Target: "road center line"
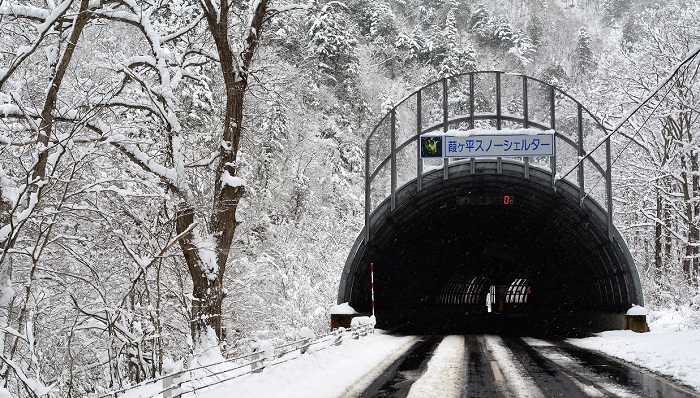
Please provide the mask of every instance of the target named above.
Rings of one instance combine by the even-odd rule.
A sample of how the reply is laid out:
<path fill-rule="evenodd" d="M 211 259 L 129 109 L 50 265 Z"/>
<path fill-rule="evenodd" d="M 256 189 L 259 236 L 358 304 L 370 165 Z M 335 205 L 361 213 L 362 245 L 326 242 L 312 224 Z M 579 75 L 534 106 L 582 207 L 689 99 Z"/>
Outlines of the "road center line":
<path fill-rule="evenodd" d="M 498 365 L 498 361 L 492 361 L 490 362 L 494 377 L 495 381 L 498 382 L 503 382 L 504 380 L 502 373 Z"/>

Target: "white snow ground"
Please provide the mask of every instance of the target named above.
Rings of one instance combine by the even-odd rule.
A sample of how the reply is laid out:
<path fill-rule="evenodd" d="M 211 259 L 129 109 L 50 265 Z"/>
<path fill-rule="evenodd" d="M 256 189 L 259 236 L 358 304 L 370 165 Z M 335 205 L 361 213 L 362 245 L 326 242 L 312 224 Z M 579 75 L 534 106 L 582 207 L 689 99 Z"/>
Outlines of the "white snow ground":
<path fill-rule="evenodd" d="M 267 368 L 261 373 L 245 375 L 207 391 L 198 392 L 197 396 L 209 398 L 226 398 L 235 397 L 258 398 L 323 398 L 355 396 L 367 388 L 374 379 L 373 375 L 390 365 L 415 342 L 416 337 L 395 337 L 383 334 L 378 330 L 375 334 L 355 340 L 346 341 L 342 345 L 302 355 L 291 361 Z"/>
<path fill-rule="evenodd" d="M 378 333 L 356 340 L 345 341 L 342 345 L 302 355 L 295 359 L 267 368 L 261 373 L 246 375 L 207 390 L 198 391 L 197 396 L 207 398 L 245 397 L 250 398 L 314 398 L 351 397 L 356 396 L 366 388 L 377 375 L 403 353 L 417 339 L 410 337 L 394 337 Z M 595 337 L 569 340 L 573 344 L 602 352 L 675 379 L 682 383 L 700 391 L 700 330 L 690 330 L 683 322 L 684 316 L 679 312 L 667 311 L 662 313 L 649 312 L 651 333 L 636 333 L 629 331 L 612 331 L 602 333 Z M 464 340 L 459 336 L 447 336 L 436 349 L 424 375 L 412 387 L 408 397 L 435 397 L 446 398 L 459 395 L 460 378 L 463 364 Z M 498 345 L 498 338 L 489 336 L 487 340 L 492 348 Z M 532 345 L 533 339 L 525 339 Z"/>
<path fill-rule="evenodd" d="M 678 310 L 674 311 L 652 312 L 648 315 L 650 333 L 636 333 L 629 331 L 612 331 L 600 333 L 597 337 L 581 339 L 571 339 L 568 341 L 581 347 L 599 351 L 631 363 L 659 374 L 672 377 L 680 382 L 700 391 L 700 330 L 690 330 L 685 322 L 686 316 L 690 311 Z"/>

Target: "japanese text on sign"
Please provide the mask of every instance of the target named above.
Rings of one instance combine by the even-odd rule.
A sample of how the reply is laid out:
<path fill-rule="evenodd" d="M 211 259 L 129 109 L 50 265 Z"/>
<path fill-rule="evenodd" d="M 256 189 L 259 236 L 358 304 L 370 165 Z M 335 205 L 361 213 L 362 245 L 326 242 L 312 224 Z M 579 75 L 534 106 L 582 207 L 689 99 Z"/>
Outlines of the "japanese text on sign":
<path fill-rule="evenodd" d="M 534 134 L 485 134 L 462 136 L 421 136 L 422 143 L 427 140 L 433 144 L 436 140 L 439 145 L 433 145 L 434 151 L 421 150 L 421 157 L 469 158 L 484 157 L 517 157 L 554 156 L 554 134 L 549 132 Z"/>

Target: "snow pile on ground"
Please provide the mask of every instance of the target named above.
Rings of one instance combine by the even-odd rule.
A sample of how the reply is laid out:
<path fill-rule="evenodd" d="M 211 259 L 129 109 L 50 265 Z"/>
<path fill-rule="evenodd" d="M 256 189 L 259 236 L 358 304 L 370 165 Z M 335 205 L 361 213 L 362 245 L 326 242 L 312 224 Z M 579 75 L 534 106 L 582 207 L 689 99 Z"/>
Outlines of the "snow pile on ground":
<path fill-rule="evenodd" d="M 610 331 L 601 333 L 594 337 L 579 339 L 569 339 L 571 343 L 584 348 L 600 351 L 660 374 L 669 376 L 695 389 L 700 391 L 700 330 L 690 329 L 686 312 L 682 310 L 667 310 L 665 311 L 649 311 L 648 319 L 650 329 L 650 333 L 637 333 L 630 331 Z"/>
<path fill-rule="evenodd" d="M 695 329 L 700 329 L 700 325 L 697 320 L 700 320 L 700 312 L 689 307 L 679 307 L 681 308 L 659 310 L 657 311 L 649 311 L 647 318 L 650 328 L 661 329 L 669 331 L 679 331 Z"/>
<path fill-rule="evenodd" d="M 415 341 L 415 337 L 397 337 L 386 335 L 377 330 L 373 335 L 343 342 L 341 346 L 335 346 L 301 355 L 296 359 L 267 368 L 260 373 L 249 374 L 205 391 L 198 392 L 199 396 L 210 398 L 244 397 L 249 398 L 273 398 L 277 397 L 292 398 L 325 398 L 345 396 L 353 396 L 367 388 L 376 376 L 375 372 L 388 366 Z"/>
<path fill-rule="evenodd" d="M 408 398 L 441 398 L 460 397 L 461 387 L 463 382 L 460 377 L 463 374 L 465 342 L 463 336 L 446 336 L 434 352 L 432 357 L 428 363 L 428 367 L 424 375 L 413 384 L 408 394 Z M 451 375 L 457 376 L 452 378 L 448 378 Z"/>
<path fill-rule="evenodd" d="M 372 316 L 365 316 L 353 317 L 351 321 L 351 328 L 357 328 L 368 325 L 372 327 L 376 326 L 376 318 L 373 314 Z"/>

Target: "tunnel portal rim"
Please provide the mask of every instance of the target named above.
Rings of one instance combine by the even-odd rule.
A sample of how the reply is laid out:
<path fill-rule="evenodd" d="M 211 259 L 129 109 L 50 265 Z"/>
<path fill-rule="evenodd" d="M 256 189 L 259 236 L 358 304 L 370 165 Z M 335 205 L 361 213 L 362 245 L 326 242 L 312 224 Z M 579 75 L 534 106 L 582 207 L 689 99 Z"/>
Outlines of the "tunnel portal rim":
<path fill-rule="evenodd" d="M 597 237 L 606 239 L 611 236 L 610 244 L 620 250 L 623 261 L 614 265 L 630 275 L 632 291 L 628 293 L 629 299 L 637 305 L 644 306 L 643 290 L 636 265 L 624 239 L 617 228 L 613 224 L 611 231 L 607 230 L 607 215 L 601 206 L 593 198 L 586 196 L 581 204 L 577 203 L 579 188 L 567 180 L 558 180 L 558 185 L 552 186 L 552 176 L 549 170 L 533 165 L 527 165 L 521 162 L 504 159 L 480 159 L 453 163 L 449 167 L 450 180 L 467 180 L 476 176 L 521 176 L 524 184 L 535 184 L 538 189 L 546 188 L 553 189 L 555 193 L 564 199 L 564 203 L 571 209 L 578 208 L 588 214 L 601 232 L 607 231 Z M 365 226 L 360 232 L 346 260 L 338 290 L 337 304 L 352 303 L 354 287 L 352 282 L 362 266 L 361 261 L 371 245 L 367 246 Z M 372 213 L 369 227 L 374 231 L 379 231 L 390 216 L 396 223 L 396 214 L 391 210 L 391 198 L 386 198 Z M 416 178 L 396 190 L 396 210 L 409 206 L 416 195 Z M 422 191 L 428 191 L 439 188 L 443 182 L 443 170 L 439 169 L 424 174 Z M 522 178 L 525 173 L 527 167 L 529 178 Z M 372 233 L 370 240 L 377 237 Z M 472 173 L 472 166 L 477 173 Z"/>
<path fill-rule="evenodd" d="M 360 263 L 378 239 L 372 236 L 372 230 L 381 231 L 383 224 L 396 218 L 394 213 L 414 197 L 417 192 L 431 187 L 432 182 L 457 178 L 461 168 L 471 167 L 473 175 L 475 168 L 489 169 L 490 174 L 507 174 L 517 168 L 519 176 L 531 182 L 535 181 L 565 198 L 566 208 L 575 209 L 587 220 L 592 220 L 598 230 L 606 232 L 600 235 L 586 226 L 587 233 L 598 244 L 609 245 L 593 260 L 602 265 L 599 284 L 606 284 L 606 297 L 627 295 L 627 300 L 643 306 L 643 293 L 637 267 L 622 236 L 612 221 L 612 176 L 611 147 L 607 128 L 585 106 L 560 88 L 538 79 L 521 74 L 498 71 L 474 71 L 441 78 L 419 88 L 399 101 L 382 118 L 366 139 L 365 152 L 365 225 L 348 255 L 338 290 L 338 303 L 353 301 L 354 284 L 363 267 L 369 268 L 369 264 Z M 556 154 L 550 161 L 550 169 L 533 165 L 525 158 L 522 163 L 499 158 L 495 161 L 484 159 L 455 162 L 445 161 L 442 168 L 424 173 L 422 160 L 418 159 L 416 171 L 407 183 L 397 189 L 397 152 L 405 149 L 422 134 L 428 131 L 447 130 L 452 123 L 467 122 L 472 130 L 476 120 L 486 120 L 496 130 L 513 123 L 526 129 L 553 130 L 557 139 L 574 150 L 571 156 L 579 156 L 571 170 L 557 170 L 558 164 Z M 597 193 L 585 190 L 586 172 L 584 164 L 593 166 L 593 172 L 605 180 L 605 196 L 600 200 L 607 203 L 605 209 L 589 196 Z M 390 197 L 381 198 L 378 206 L 372 208 L 372 189 L 379 172 L 388 168 L 391 175 Z M 458 87 L 461 81 L 469 92 L 469 107 L 460 109 L 468 113 L 462 114 L 454 113 L 448 106 L 451 86 Z M 505 98 L 500 91 L 514 88 L 516 93 L 520 84 L 513 77 L 522 79 L 522 109 L 513 111 L 503 105 Z M 414 113 L 416 129 L 406 138 L 402 137 L 396 123 L 406 110 Z M 586 148 L 585 132 L 600 131 L 607 137 L 592 148 Z M 495 100 L 495 109 L 491 103 L 485 110 L 474 107 L 475 94 L 484 94 Z M 374 138 L 379 139 L 380 144 L 390 148 L 389 156 L 385 156 L 380 146 L 373 156 L 380 156 L 374 164 L 370 156 Z M 422 123 L 423 111 L 438 110 L 442 107 L 441 119 L 426 118 L 428 125 Z M 590 155 L 598 150 L 604 142 L 605 159 L 599 163 Z M 538 108 L 539 112 L 528 113 L 528 93 L 533 94 L 532 109 Z M 565 178 L 577 169 L 579 185 Z M 620 269 L 621 275 L 606 274 L 607 270 Z M 415 122 L 400 119 L 407 127 Z M 571 219 L 568 212 L 561 219 Z M 610 303 L 624 302 L 613 299 Z M 560 179 L 559 172 L 566 173 Z M 365 300 L 362 292 L 360 299 Z"/>

